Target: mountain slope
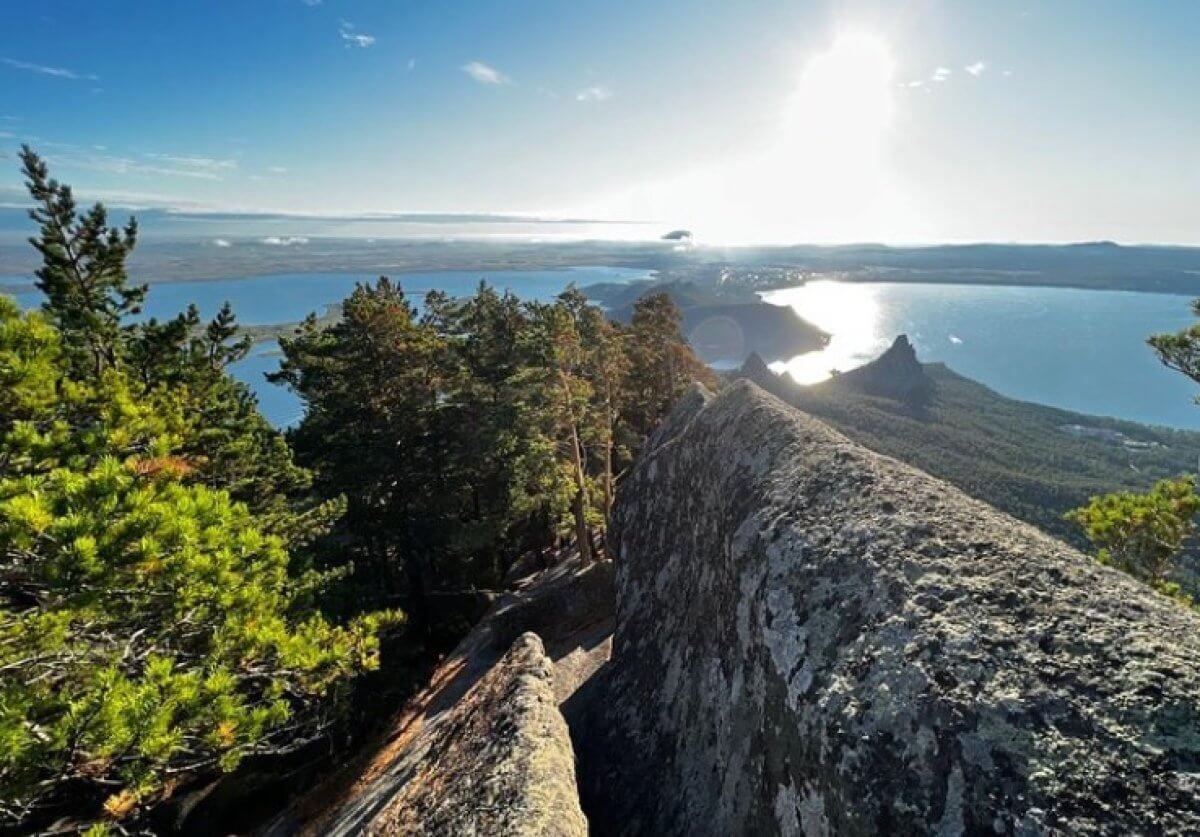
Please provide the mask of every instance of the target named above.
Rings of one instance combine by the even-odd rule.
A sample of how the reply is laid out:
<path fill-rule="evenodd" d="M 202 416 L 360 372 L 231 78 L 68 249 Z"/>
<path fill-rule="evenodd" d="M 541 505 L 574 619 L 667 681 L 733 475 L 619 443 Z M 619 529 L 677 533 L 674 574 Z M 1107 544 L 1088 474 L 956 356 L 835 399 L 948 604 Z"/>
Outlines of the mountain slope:
<path fill-rule="evenodd" d="M 771 372 L 760 360 L 751 358 L 740 373 L 790 404 L 823 419 L 862 445 L 909 463 L 953 483 L 962 490 L 1051 533 L 1079 543 L 1077 530 L 1062 520 L 1062 514 L 1086 502 L 1090 496 L 1120 490 L 1143 490 L 1162 478 L 1194 471 L 1200 454 L 1200 433 L 1172 430 L 1082 414 L 1008 398 L 939 364 L 920 364 L 904 337 L 878 360 L 817 385 L 803 386 Z"/>

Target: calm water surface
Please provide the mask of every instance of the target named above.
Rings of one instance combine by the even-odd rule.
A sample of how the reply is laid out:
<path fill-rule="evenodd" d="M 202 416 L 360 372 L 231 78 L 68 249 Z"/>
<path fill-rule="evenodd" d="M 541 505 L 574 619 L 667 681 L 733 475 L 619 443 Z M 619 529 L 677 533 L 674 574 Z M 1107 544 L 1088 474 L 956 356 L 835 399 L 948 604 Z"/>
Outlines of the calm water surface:
<path fill-rule="evenodd" d="M 1144 343 L 1148 334 L 1179 329 L 1191 324 L 1190 297 L 1129 292 L 930 284 L 813 282 L 804 286 L 765 293 L 765 301 L 793 307 L 799 314 L 834 336 L 825 351 L 775 361 L 776 370 L 786 369 L 803 382 L 822 381 L 832 369 L 850 369 L 879 355 L 899 333 L 908 334 L 923 362 L 938 361 L 1009 396 L 1089 413 L 1200 430 L 1200 408 L 1192 403 L 1198 388 L 1185 378 L 1162 367 Z M 173 282 L 152 285 L 146 315 L 170 317 L 193 301 L 210 317 L 226 299 L 232 302 L 243 324 L 292 322 L 345 298 L 357 282 L 374 278 L 359 274 L 286 274 L 201 282 Z M 580 267 L 545 271 L 474 271 L 413 273 L 394 276 L 417 301 L 428 289 L 442 289 L 453 295 L 470 295 L 482 278 L 525 299 L 548 300 L 573 282 L 581 286 L 600 281 L 629 281 L 649 277 L 650 271 L 603 267 Z M 302 416 L 300 402 L 286 390 L 266 383 L 264 375 L 278 366 L 277 345 L 264 343 L 232 371 L 256 389 L 265 416 L 280 426 L 292 425 Z M 39 305 L 40 296 L 32 290 L 15 295 L 23 306 Z M 27 280 L 22 277 L 0 277 L 0 285 L 15 285 Z"/>
<path fill-rule="evenodd" d="M 1152 333 L 1177 330 L 1191 324 L 1190 297 L 1130 292 L 928 284 L 816 282 L 763 294 L 765 301 L 788 306 L 833 336 L 826 350 L 776 362 L 773 368 L 790 372 L 803 383 L 826 379 L 832 369 L 847 370 L 875 357 L 899 334 L 908 334 L 922 362 L 937 361 L 1008 396 L 1093 414 L 1200 430 L 1200 407 L 1193 404 L 1199 388 L 1181 375 L 1162 367 L 1144 341 Z"/>

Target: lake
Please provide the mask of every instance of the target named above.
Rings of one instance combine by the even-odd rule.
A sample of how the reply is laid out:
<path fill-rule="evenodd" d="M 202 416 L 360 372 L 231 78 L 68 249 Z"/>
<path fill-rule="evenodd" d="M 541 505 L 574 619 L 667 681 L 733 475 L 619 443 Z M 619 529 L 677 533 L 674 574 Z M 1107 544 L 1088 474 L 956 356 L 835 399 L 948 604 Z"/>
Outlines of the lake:
<path fill-rule="evenodd" d="M 765 301 L 789 307 L 833 336 L 826 350 L 772 363 L 777 372 L 786 370 L 803 383 L 825 380 L 832 369 L 847 370 L 870 360 L 886 349 L 898 334 L 907 334 L 922 362 L 943 362 L 955 371 L 983 383 L 1004 395 L 1081 412 L 1190 429 L 1200 429 L 1200 407 L 1193 402 L 1200 388 L 1180 374 L 1164 368 L 1144 341 L 1152 333 L 1178 330 L 1192 324 L 1191 297 L 1131 292 L 907 283 L 845 283 L 824 281 L 763 293 Z"/>
<path fill-rule="evenodd" d="M 1200 408 L 1192 403 L 1198 388 L 1182 376 L 1162 367 L 1145 344 L 1147 334 L 1183 328 L 1193 322 L 1189 297 L 1116 291 L 898 283 L 845 283 L 822 281 L 763 294 L 766 301 L 789 306 L 834 337 L 826 350 L 773 363 L 806 383 L 825 379 L 831 369 L 848 370 L 877 356 L 901 332 L 909 335 L 921 360 L 942 362 L 1008 396 L 1083 412 L 1200 430 Z M 146 315 L 168 317 L 194 302 L 210 317 L 226 299 L 233 303 L 241 323 L 264 324 L 295 321 L 345 297 L 365 274 L 290 274 L 209 281 L 152 284 Z M 549 300 L 572 282 L 581 286 L 600 281 L 630 281 L 650 277 L 651 271 L 606 266 L 532 271 L 462 271 L 401 274 L 394 277 L 416 298 L 437 287 L 455 296 L 472 294 L 481 277 L 526 299 Z M 290 392 L 267 383 L 263 376 L 278 366 L 277 346 L 264 342 L 232 371 L 255 388 L 265 415 L 279 426 L 290 426 L 301 417 L 300 403 Z M 41 303 L 37 292 L 21 292 L 17 300 L 26 307 Z M 0 285 L 27 282 L 25 277 L 0 277 Z"/>
<path fill-rule="evenodd" d="M 152 283 L 145 308 L 145 317 L 170 318 L 192 303 L 198 304 L 203 317 L 211 317 L 226 300 L 231 302 L 240 322 L 251 326 L 299 321 L 312 311 L 323 312 L 327 306 L 345 299 L 357 283 L 375 279 L 372 275 L 335 273 L 303 273 L 214 280 Z M 548 301 L 573 283 L 579 286 L 600 282 L 628 282 L 652 277 L 652 270 L 596 266 L 585 266 L 546 270 L 498 271 L 442 271 L 396 274 L 392 276 L 417 304 L 428 290 L 439 289 L 457 297 L 471 295 L 483 279 L 526 300 Z M 291 426 L 302 417 L 300 401 L 286 389 L 268 383 L 263 376 L 278 367 L 278 347 L 273 341 L 256 345 L 251 355 L 231 368 L 234 375 L 255 388 L 263 414 L 278 426 Z M 41 305 L 41 294 L 32 289 L 14 294 L 19 304 L 25 307 Z M 30 282 L 28 277 L 0 276 L 0 286 L 22 286 Z"/>

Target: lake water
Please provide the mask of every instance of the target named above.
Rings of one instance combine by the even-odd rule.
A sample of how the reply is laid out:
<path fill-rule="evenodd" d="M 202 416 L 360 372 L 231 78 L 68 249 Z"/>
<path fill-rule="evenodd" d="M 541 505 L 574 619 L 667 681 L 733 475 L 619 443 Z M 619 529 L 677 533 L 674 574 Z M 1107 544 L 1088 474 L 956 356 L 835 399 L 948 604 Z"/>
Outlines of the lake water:
<path fill-rule="evenodd" d="M 240 322 L 251 326 L 299 321 L 312 311 L 323 312 L 328 305 L 342 301 L 358 283 L 376 278 L 361 274 L 315 273 L 247 277 L 218 280 L 156 283 L 151 285 L 144 316 L 164 319 L 175 315 L 192 302 L 198 305 L 204 317 L 212 317 L 225 301 L 231 302 Z M 396 274 L 392 276 L 417 304 L 428 290 L 440 289 L 454 296 L 472 295 L 482 278 L 499 289 L 508 290 L 525 300 L 548 301 L 573 283 L 580 286 L 601 282 L 626 282 L 650 278 L 653 271 L 625 268 L 588 266 L 546 270 L 500 271 L 449 271 Z M 303 415 L 300 402 L 291 392 L 266 382 L 265 374 L 278 368 L 278 346 L 272 342 L 257 345 L 251 355 L 231 369 L 234 375 L 255 388 L 263 414 L 277 426 L 291 426 Z M 18 304 L 28 308 L 42 304 L 41 294 L 32 289 L 15 293 Z M 18 286 L 30 283 L 28 277 L 0 277 L 0 286 Z"/>
<path fill-rule="evenodd" d="M 1200 407 L 1193 402 L 1200 389 L 1187 378 L 1162 366 L 1144 341 L 1149 334 L 1178 330 L 1192 324 L 1191 297 L 1116 291 L 896 283 L 844 283 L 824 281 L 763 294 L 765 301 L 790 306 L 801 316 L 830 333 L 833 339 L 824 351 L 776 362 L 773 367 L 809 384 L 827 378 L 831 369 L 847 370 L 878 356 L 898 334 L 907 334 L 922 362 L 944 362 L 956 372 L 981 382 L 1007 396 L 1087 413 L 1200 430 Z"/>
<path fill-rule="evenodd" d="M 1200 408 L 1192 403 L 1199 387 L 1161 366 L 1144 342 L 1148 334 L 1179 329 L 1191 324 L 1190 297 L 1125 292 L 930 284 L 813 282 L 804 286 L 765 293 L 764 300 L 793 307 L 799 314 L 834 336 L 826 350 L 774 363 L 806 383 L 825 379 L 831 369 L 847 370 L 878 356 L 898 334 L 907 333 L 923 362 L 938 361 L 1009 396 L 1084 412 L 1200 430 Z M 152 285 L 146 314 L 167 318 L 194 301 L 208 317 L 229 299 L 243 324 L 292 322 L 345 298 L 357 282 L 373 278 L 362 274 L 290 274 L 200 282 L 173 282 Z M 600 281 L 630 281 L 649 277 L 650 271 L 623 268 L 583 267 L 556 270 L 429 272 L 395 276 L 416 301 L 429 289 L 440 288 L 453 295 L 472 294 L 481 277 L 526 299 L 548 300 L 573 282 L 581 286 Z M 300 402 L 290 393 L 265 381 L 264 374 L 278 367 L 278 351 L 274 343 L 263 343 L 232 371 L 255 388 L 265 415 L 279 426 L 289 426 L 301 418 Z M 38 293 L 18 292 L 18 302 L 27 306 L 41 304 Z M 0 277 L 0 286 L 29 281 L 25 277 Z"/>

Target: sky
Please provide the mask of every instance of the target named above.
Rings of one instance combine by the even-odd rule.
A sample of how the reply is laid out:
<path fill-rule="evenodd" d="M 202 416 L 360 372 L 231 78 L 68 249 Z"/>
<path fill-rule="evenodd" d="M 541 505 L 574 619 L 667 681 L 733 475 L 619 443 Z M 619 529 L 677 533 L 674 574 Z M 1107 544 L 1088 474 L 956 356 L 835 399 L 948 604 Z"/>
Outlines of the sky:
<path fill-rule="evenodd" d="M 15 150 L 28 141 L 83 195 L 122 205 L 198 210 L 354 216 L 375 213 L 490 213 L 657 224 L 685 228 L 713 243 L 1040 241 L 1200 242 L 1200 2 L 914 0 L 910 2 L 666 0 L 629 3 L 564 0 L 171 0 L 167 2 L 0 0 L 0 203 L 19 200 Z"/>

